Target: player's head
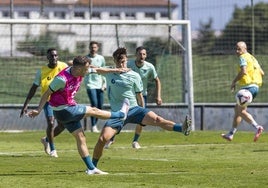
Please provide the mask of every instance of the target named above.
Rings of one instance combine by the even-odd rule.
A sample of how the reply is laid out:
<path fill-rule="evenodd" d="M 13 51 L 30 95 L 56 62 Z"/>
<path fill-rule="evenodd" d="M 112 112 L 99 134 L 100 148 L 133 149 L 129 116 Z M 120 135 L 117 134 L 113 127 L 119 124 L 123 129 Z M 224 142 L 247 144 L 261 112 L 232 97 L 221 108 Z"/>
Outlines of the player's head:
<path fill-rule="evenodd" d="M 237 41 L 236 48 L 236 54 L 239 56 L 245 53 L 247 53 L 247 46 L 245 42 L 243 41 L 239 41 L 238 43 Z"/>
<path fill-rule="evenodd" d="M 88 58 L 84 56 L 78 56 L 73 59 L 73 64 L 71 72 L 73 76 L 82 76 L 82 77 L 86 75 L 88 72 L 89 67 L 90 69 L 91 60 Z"/>
<path fill-rule="evenodd" d="M 98 52 L 99 48 L 99 43 L 95 41 L 91 41 L 89 45 L 90 54 L 93 55 L 94 55 Z"/>
<path fill-rule="evenodd" d="M 122 67 L 126 67 L 127 63 L 127 49 L 123 47 L 119 47 L 115 52 L 114 50 L 113 57 L 114 61 L 116 65 L 116 67 L 120 68 Z"/>
<path fill-rule="evenodd" d="M 141 46 L 140 46 L 136 48 L 136 61 L 139 62 L 143 63 L 147 57 L 147 52 L 145 47 Z"/>
<path fill-rule="evenodd" d="M 53 67 L 52 68 L 56 66 L 57 65 L 58 55 L 57 50 L 54 48 L 49 48 L 47 51 L 47 58 L 49 62 L 49 67 Z"/>

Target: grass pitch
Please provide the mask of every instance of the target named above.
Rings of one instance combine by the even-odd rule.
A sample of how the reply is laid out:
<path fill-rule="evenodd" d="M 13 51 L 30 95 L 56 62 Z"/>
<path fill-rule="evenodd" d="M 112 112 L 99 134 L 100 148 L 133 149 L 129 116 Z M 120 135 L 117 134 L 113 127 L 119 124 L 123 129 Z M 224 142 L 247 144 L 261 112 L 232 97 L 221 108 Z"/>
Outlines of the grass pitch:
<path fill-rule="evenodd" d="M 116 142 L 112 145 L 110 149 L 104 150 L 103 156 L 99 163 L 98 168 L 105 171 L 109 172 L 109 175 L 94 175 L 90 176 L 85 174 L 85 166 L 78 154 L 74 138 L 69 133 L 65 132 L 58 136 L 55 140 L 56 147 L 58 152 L 59 158 L 51 158 L 43 152 L 43 148 L 39 140 L 45 133 L 44 131 L 36 132 L 9 133 L 5 132 L 0 132 L 0 187 L 10 187 L 14 188 L 19 187 L 72 187 L 103 188 L 107 187 L 132 188 L 142 188 L 199 187 L 268 187 L 268 135 L 264 132 L 257 143 L 253 142 L 253 132 L 238 132 L 232 142 L 228 142 L 219 137 L 222 132 L 210 131 L 196 131 L 187 137 L 174 132 L 143 132 L 140 141 L 142 149 L 136 150 L 131 148 L 131 144 L 133 133 L 122 132 L 116 138 Z M 91 156 L 99 134 L 86 132 L 88 146 L 89 146 Z"/>

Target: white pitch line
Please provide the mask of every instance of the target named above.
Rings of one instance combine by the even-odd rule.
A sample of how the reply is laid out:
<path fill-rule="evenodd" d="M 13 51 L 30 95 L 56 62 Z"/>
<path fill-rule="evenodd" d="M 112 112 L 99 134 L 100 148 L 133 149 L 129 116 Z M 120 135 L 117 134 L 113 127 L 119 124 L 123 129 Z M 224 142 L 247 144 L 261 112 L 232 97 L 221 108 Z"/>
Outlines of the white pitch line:
<path fill-rule="evenodd" d="M 187 172 L 182 172 L 182 171 L 180 172 L 158 172 L 160 173 L 152 172 L 148 172 L 134 173 L 128 172 L 130 173 L 120 173 L 122 172 L 116 173 L 110 173 L 108 172 L 109 174 L 106 175 L 119 176 L 123 176 L 138 175 L 145 175 L 143 174 L 150 175 L 173 175 L 185 173 Z"/>
<path fill-rule="evenodd" d="M 211 146 L 223 146 L 228 144 L 183 144 L 181 145 L 170 145 L 152 146 L 144 146 L 140 149 L 139 150 L 154 148 L 171 148 L 190 147 L 194 147 L 202 145 Z M 11 152 L 10 151 L 4 152 L 0 152 L 0 155 L 16 155 L 20 156 L 24 154 L 41 154 L 45 152 L 42 150 L 38 150 L 40 151 L 35 151 L 15 152 L 17 151 Z M 112 146 L 112 147 L 107 150 L 120 149 L 131 149 L 136 150 L 130 147 L 122 147 Z M 60 150 L 59 148 L 58 152 L 77 152 L 77 150 L 73 149 L 75 150 L 69 149 L 71 150 Z M 91 147 L 90 151 L 92 149 Z M 242 142 L 241 144 L 243 144 Z"/>

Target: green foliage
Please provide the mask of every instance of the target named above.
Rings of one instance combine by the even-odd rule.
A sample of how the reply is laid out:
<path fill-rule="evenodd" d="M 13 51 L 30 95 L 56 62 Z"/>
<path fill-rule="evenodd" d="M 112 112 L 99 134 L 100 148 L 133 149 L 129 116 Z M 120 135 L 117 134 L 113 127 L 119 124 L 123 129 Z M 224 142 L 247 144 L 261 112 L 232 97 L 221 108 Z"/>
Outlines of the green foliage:
<path fill-rule="evenodd" d="M 252 10 L 251 6 L 247 6 L 244 8 L 235 8 L 232 17 L 223 30 L 219 36 L 215 36 L 215 34 L 213 34 L 212 25 L 213 20 L 211 19 L 206 23 L 200 23 L 199 35 L 197 39 L 193 41 L 194 53 L 201 55 L 212 54 L 233 54 L 235 45 L 237 41 L 246 41 L 249 51 L 252 51 L 252 25 L 253 27 L 252 18 Z M 255 50 L 255 54 L 267 54 L 266 49 L 268 46 L 268 35 L 267 31 L 268 25 L 268 3 L 260 3 L 254 4 L 254 26 Z"/>
<path fill-rule="evenodd" d="M 156 57 L 165 53 L 166 45 L 167 47 L 167 42 L 158 38 L 153 37 L 144 42 L 143 46 L 147 49 L 147 61 L 150 62 L 155 65 L 156 61 Z"/>
<path fill-rule="evenodd" d="M 200 22 L 200 27 L 198 31 L 199 31 L 197 38 L 197 39 L 194 40 L 193 45 L 193 53 L 201 54 L 204 55 L 208 54 L 215 53 L 214 48 L 215 39 L 216 39 L 214 32 L 215 32 L 212 28 L 213 19 L 211 17 L 208 22 L 209 23 L 206 23 Z"/>
<path fill-rule="evenodd" d="M 37 187 L 63 187 L 67 188 L 80 187 L 89 187 L 104 188 L 109 187 L 126 188 L 135 188 L 139 187 L 148 188 L 162 188 L 195 187 L 203 188 L 212 187 L 267 187 L 268 171 L 268 154 L 267 150 L 268 144 L 268 137 L 265 132 L 256 144 L 252 142 L 253 136 L 253 132 L 241 132 L 237 133 L 235 139 L 231 142 L 227 142 L 220 137 L 221 132 L 208 131 L 204 132 L 195 131 L 190 136 L 186 137 L 179 133 L 162 131 L 156 132 L 143 132 L 140 142 L 143 148 L 137 151 L 131 147 L 131 141 L 134 133 L 127 133 L 123 132 L 116 137 L 116 141 L 109 150 L 104 150 L 103 156 L 100 161 L 98 167 L 103 170 L 110 173 L 107 175 L 95 175 L 89 176 L 85 174 L 85 166 L 77 151 L 75 141 L 67 131 L 58 136 L 55 141 L 58 152 L 59 158 L 51 158 L 44 153 L 42 145 L 39 141 L 45 132 L 35 132 L 11 133 L 0 132 L 0 149 L 1 167 L 0 177 L 1 187 L 10 187 L 14 188 L 21 187 L 28 188 Z M 88 147 L 92 157 L 93 148 L 98 138 L 98 134 L 86 132 Z"/>

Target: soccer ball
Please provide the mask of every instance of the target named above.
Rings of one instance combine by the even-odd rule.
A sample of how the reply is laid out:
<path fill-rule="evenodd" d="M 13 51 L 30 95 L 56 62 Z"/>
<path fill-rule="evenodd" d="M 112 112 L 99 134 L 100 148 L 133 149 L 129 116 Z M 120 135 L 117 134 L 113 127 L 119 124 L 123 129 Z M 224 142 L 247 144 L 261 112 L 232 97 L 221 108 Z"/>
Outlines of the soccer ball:
<path fill-rule="evenodd" d="M 240 89 L 242 90 L 239 90 L 235 96 L 237 104 L 244 107 L 250 104 L 251 103 L 253 98 L 251 92 L 245 89 Z"/>

